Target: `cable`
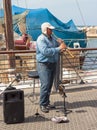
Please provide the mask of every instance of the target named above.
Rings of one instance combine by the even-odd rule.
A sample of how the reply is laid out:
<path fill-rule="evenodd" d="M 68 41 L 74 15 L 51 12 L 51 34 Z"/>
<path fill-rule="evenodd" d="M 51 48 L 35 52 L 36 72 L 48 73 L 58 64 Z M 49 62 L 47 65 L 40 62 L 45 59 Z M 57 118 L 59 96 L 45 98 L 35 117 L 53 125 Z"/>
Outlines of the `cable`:
<path fill-rule="evenodd" d="M 76 73 L 78 77 L 79 77 L 81 81 L 80 84 L 85 84 L 85 83 L 79 74 L 76 70 L 75 68 L 67 57 L 64 51 L 63 53 L 68 62 L 72 67 Z"/>

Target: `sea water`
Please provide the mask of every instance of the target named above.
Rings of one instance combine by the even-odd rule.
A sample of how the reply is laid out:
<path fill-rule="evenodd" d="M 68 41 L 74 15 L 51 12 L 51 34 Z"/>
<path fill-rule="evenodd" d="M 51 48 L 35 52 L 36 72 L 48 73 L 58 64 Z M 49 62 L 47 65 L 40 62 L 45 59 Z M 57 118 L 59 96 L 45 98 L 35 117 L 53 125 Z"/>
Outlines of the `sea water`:
<path fill-rule="evenodd" d="M 97 48 L 97 38 L 88 38 L 87 41 L 87 48 Z"/>
<path fill-rule="evenodd" d="M 84 63 L 82 67 L 84 70 L 89 69 L 87 70 L 97 69 L 97 50 L 88 50 L 90 51 L 86 51 L 85 54 L 85 58 Z M 97 38 L 88 38 L 87 41 L 87 48 L 97 48 Z M 88 64 L 88 65 L 87 66 L 87 64 Z"/>

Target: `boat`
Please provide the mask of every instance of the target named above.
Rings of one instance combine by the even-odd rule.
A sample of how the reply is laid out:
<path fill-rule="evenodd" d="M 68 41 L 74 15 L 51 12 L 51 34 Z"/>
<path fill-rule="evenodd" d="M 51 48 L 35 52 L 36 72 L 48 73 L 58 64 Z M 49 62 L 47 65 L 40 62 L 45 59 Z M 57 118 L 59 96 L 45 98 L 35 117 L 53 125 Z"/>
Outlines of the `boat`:
<path fill-rule="evenodd" d="M 41 24 L 44 22 L 48 22 L 52 24 L 54 26 L 55 26 L 54 34 L 58 37 L 62 38 L 65 42 L 68 47 L 73 48 L 74 48 L 74 43 L 78 42 L 81 48 L 86 48 L 87 44 L 86 38 L 86 33 L 84 31 L 78 30 L 78 29 L 74 23 L 72 19 L 70 20 L 66 23 L 64 23 L 61 21 L 56 17 L 46 8 L 30 9 L 20 7 L 13 5 L 12 8 L 12 13 L 13 15 L 22 13 L 27 10 L 29 10 L 29 12 L 26 16 L 26 31 L 25 33 L 29 34 L 35 42 L 37 38 L 41 33 Z M 18 27 L 16 30 L 13 30 L 20 35 L 21 35 L 21 33 L 19 29 Z"/>
<path fill-rule="evenodd" d="M 31 40 L 36 41 L 37 37 L 41 34 L 41 24 L 44 22 L 48 22 L 55 26 L 54 35 L 54 36 L 62 38 L 66 44 L 68 48 L 86 48 L 87 46 L 86 33 L 83 31 L 78 29 L 74 23 L 72 19 L 70 20 L 66 23 L 64 23 L 61 21 L 50 12 L 47 8 L 31 9 L 24 8 L 13 5 L 12 8 L 12 14 L 14 23 L 13 26 L 13 31 L 19 35 L 21 38 L 23 34 L 28 34 L 31 38 Z M 24 49 L 29 49 L 25 46 L 20 44 L 17 48 L 16 43 L 14 46 L 19 50 Z M 20 16 L 24 16 L 22 17 L 26 19 L 24 21 L 23 19 L 23 24 L 20 22 L 22 22 L 21 18 L 23 18 Z M 22 38 L 21 41 L 18 42 L 21 43 L 23 39 Z M 79 58 L 80 56 L 80 51 L 79 53 Z M 19 40 L 21 39 L 17 39 L 15 40 Z M 2 22 L 2 17 L 1 20 Z M 82 63 L 82 60 L 81 61 Z"/>
<path fill-rule="evenodd" d="M 68 48 L 75 48 L 73 49 L 82 48 L 86 48 L 87 46 L 87 38 L 86 34 L 83 30 L 79 30 L 75 24 L 72 19 L 70 20 L 66 23 L 64 23 L 61 21 L 56 17 L 46 8 L 31 9 L 23 8 L 13 5 L 12 8 L 12 12 L 13 16 L 15 14 L 23 13 L 25 10 L 29 10 L 29 12 L 26 16 L 26 21 L 25 26 L 26 24 L 26 29 L 25 33 L 29 35 L 30 35 L 34 42 L 35 41 L 36 41 L 38 36 L 41 34 L 41 25 L 42 23 L 47 21 L 48 22 L 52 24 L 55 28 L 53 35 L 56 39 L 57 38 L 59 37 L 63 39 L 66 44 Z M 72 52 L 73 55 L 77 55 L 78 57 L 78 61 L 77 59 L 78 63 L 78 64 L 76 65 L 81 67 L 83 64 L 83 60 L 84 62 L 85 57 L 83 52 L 80 53 L 80 51 L 75 51 L 77 52 Z M 18 29 L 21 28 L 22 28 L 20 24 L 19 28 L 17 28 L 17 30 L 13 30 L 20 35 L 21 35 L 21 31 Z M 76 58 L 71 57 L 71 58 L 68 59 L 75 62 L 76 62 Z"/>
<path fill-rule="evenodd" d="M 75 24 L 74 23 L 72 19 L 70 20 L 66 23 L 64 23 L 61 21 L 56 17 L 46 8 L 30 9 L 20 7 L 13 5 L 12 8 L 13 24 L 13 31 L 17 33 L 17 34 L 21 36 L 24 32 L 25 33 L 29 35 L 30 35 L 34 42 L 41 33 L 41 24 L 44 22 L 49 22 L 54 26 L 55 26 L 54 34 L 58 37 L 62 38 L 66 44 L 68 48 L 75 48 L 75 44 L 78 43 L 81 48 L 85 48 L 87 47 L 86 34 L 83 30 L 79 30 Z M 4 21 L 3 15 L 3 11 L 1 9 L 0 16 L 0 24 L 2 25 Z M 26 31 L 25 29 L 23 33 L 23 29 L 24 27 L 21 27 L 22 25 L 20 21 L 21 21 L 26 24 L 25 25 Z M 24 22 L 23 19 L 23 18 L 25 18 Z M 22 31 L 20 30 L 21 28 L 22 30 Z"/>

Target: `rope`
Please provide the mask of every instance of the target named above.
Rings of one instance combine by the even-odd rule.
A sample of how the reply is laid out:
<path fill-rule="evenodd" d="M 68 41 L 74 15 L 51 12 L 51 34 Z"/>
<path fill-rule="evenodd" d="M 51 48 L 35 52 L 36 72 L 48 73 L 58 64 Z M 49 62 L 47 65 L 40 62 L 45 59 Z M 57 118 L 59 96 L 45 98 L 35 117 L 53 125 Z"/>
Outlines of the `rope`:
<path fill-rule="evenodd" d="M 86 24 L 81 10 L 79 4 L 78 0 L 75 0 L 80 13 L 80 15 L 82 19 L 84 25 L 86 26 Z"/>
<path fill-rule="evenodd" d="M 18 26 L 21 33 L 24 34 L 26 33 L 26 26 L 25 19 L 22 20 L 22 21 L 18 23 Z"/>
<path fill-rule="evenodd" d="M 26 29 L 26 33 L 29 35 L 31 39 L 33 39 L 30 35 L 29 31 L 29 27 L 25 25 Z M 25 8 L 28 9 L 28 2 L 25 0 Z M 29 14 L 28 16 L 28 21 L 30 21 Z"/>
<path fill-rule="evenodd" d="M 69 41 L 67 42 L 71 41 L 69 42 L 76 41 L 87 41 L 87 39 L 61 39 L 64 41 Z M 58 37 L 53 33 L 52 33 L 56 40 Z M 69 44 L 68 43 L 68 45 L 69 45 Z"/>

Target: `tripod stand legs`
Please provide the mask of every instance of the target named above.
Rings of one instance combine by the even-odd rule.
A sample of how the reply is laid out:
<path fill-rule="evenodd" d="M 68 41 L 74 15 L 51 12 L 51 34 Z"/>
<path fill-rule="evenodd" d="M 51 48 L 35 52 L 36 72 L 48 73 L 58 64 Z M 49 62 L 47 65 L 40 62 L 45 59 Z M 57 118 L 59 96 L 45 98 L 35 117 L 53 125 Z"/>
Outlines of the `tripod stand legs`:
<path fill-rule="evenodd" d="M 67 97 L 65 91 L 63 97 L 64 95 L 63 99 L 64 97 L 64 114 L 67 118 L 67 114 L 68 114 L 73 111 L 66 108 L 66 103 L 65 98 Z"/>

